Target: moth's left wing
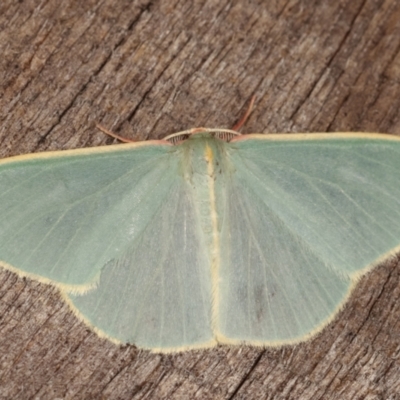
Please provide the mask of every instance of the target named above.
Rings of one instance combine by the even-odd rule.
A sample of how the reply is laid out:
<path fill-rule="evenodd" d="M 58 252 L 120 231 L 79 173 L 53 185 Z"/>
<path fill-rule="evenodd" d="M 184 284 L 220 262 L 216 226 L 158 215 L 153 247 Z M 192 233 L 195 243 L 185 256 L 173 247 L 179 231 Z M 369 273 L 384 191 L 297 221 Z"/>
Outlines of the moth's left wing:
<path fill-rule="evenodd" d="M 98 332 L 123 343 L 133 343 L 139 347 L 165 352 L 200 347 L 208 347 L 215 344 L 211 326 L 211 292 L 210 259 L 199 222 L 196 200 L 192 197 L 191 187 L 177 177 L 160 208 L 155 210 L 147 226 L 136 240 L 132 241 L 124 253 L 110 260 L 102 270 L 98 286 L 84 294 L 66 294 L 68 301 Z"/>
<path fill-rule="evenodd" d="M 110 338 L 148 348 L 176 349 L 210 345 L 214 343 L 211 328 L 211 289 L 208 250 L 205 245 L 194 196 L 182 173 L 182 154 L 178 147 L 158 142 L 146 142 L 130 145 L 109 146 L 102 148 L 50 153 L 11 158 L 0 162 L 0 259 L 5 267 L 60 287 L 65 292 L 83 295 L 70 295 L 75 309 L 87 322 Z"/>
<path fill-rule="evenodd" d="M 177 167 L 177 162 L 171 154 L 171 146 L 149 142 L 142 144 L 121 145 L 68 151 L 43 153 L 9 158 L 0 161 L 0 260 L 4 266 L 18 270 L 25 274 L 61 285 L 83 287 L 93 285 L 98 277 L 100 270 L 106 262 L 123 251 L 132 239 L 146 226 L 151 212 L 159 207 L 167 193 Z M 132 208 L 142 211 L 132 216 Z"/>

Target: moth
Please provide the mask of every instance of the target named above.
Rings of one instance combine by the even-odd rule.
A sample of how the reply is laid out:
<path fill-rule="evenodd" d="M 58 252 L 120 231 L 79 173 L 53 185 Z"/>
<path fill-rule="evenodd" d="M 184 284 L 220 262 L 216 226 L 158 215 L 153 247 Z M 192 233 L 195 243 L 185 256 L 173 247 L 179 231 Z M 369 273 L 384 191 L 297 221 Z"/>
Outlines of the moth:
<path fill-rule="evenodd" d="M 57 287 L 76 314 L 98 333 L 116 342 L 129 343 L 154 351 L 165 352 L 211 347 L 219 343 L 273 346 L 304 341 L 330 322 L 346 302 L 358 278 L 400 248 L 400 138 L 392 135 L 351 133 L 319 134 L 242 134 L 229 130 L 199 128 L 168 136 L 163 139 L 85 149 L 41 153 L 8 158 L 0 161 L 0 260 L 3 267 Z"/>

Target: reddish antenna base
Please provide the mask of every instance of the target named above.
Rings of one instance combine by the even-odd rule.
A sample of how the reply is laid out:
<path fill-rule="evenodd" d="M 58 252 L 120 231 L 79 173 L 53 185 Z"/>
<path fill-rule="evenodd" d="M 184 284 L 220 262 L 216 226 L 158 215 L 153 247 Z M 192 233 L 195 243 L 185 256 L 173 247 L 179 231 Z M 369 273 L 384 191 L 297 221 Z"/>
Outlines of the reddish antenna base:
<path fill-rule="evenodd" d="M 256 96 L 254 94 L 251 99 L 248 107 L 245 113 L 241 119 L 231 128 L 234 131 L 238 131 L 246 122 L 252 111 L 254 104 Z"/>

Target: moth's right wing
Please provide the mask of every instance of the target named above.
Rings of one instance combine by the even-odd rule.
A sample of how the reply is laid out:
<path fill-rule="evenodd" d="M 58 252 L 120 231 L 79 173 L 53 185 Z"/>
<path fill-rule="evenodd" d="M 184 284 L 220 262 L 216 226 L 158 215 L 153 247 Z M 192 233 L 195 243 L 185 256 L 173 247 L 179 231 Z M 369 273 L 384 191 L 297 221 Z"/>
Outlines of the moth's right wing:
<path fill-rule="evenodd" d="M 321 329 L 335 316 L 361 274 L 400 248 L 400 140 L 394 136 L 353 134 L 300 135 L 250 135 L 227 145 L 227 156 L 233 172 L 227 179 L 226 198 L 221 225 L 221 255 L 218 321 L 221 341 L 236 343 L 244 342 L 259 345 L 276 345 L 304 340 Z"/>

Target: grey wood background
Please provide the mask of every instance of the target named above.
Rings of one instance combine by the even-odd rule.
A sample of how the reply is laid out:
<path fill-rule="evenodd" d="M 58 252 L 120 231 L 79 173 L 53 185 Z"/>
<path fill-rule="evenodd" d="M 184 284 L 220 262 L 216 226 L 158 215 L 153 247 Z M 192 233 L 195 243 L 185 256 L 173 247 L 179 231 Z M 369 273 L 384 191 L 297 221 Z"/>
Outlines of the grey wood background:
<path fill-rule="evenodd" d="M 400 134 L 400 2 L 393 0 L 257 0 L 180 0 L 24 1 L 2 0 L 0 4 L 0 156 L 105 145 L 115 142 L 94 127 L 99 122 L 125 137 L 139 139 L 158 138 L 177 131 L 197 126 L 230 127 L 242 113 L 253 93 L 257 96 L 256 106 L 243 132 L 366 131 Z M 380 266 L 361 280 L 349 302 L 333 323 L 314 339 L 300 345 L 277 349 L 221 346 L 214 349 L 170 355 L 157 355 L 128 346 L 118 346 L 98 337 L 76 318 L 60 299 L 57 289 L 0 270 L 0 399 L 339 399 L 400 399 L 400 265 L 396 258 Z"/>

